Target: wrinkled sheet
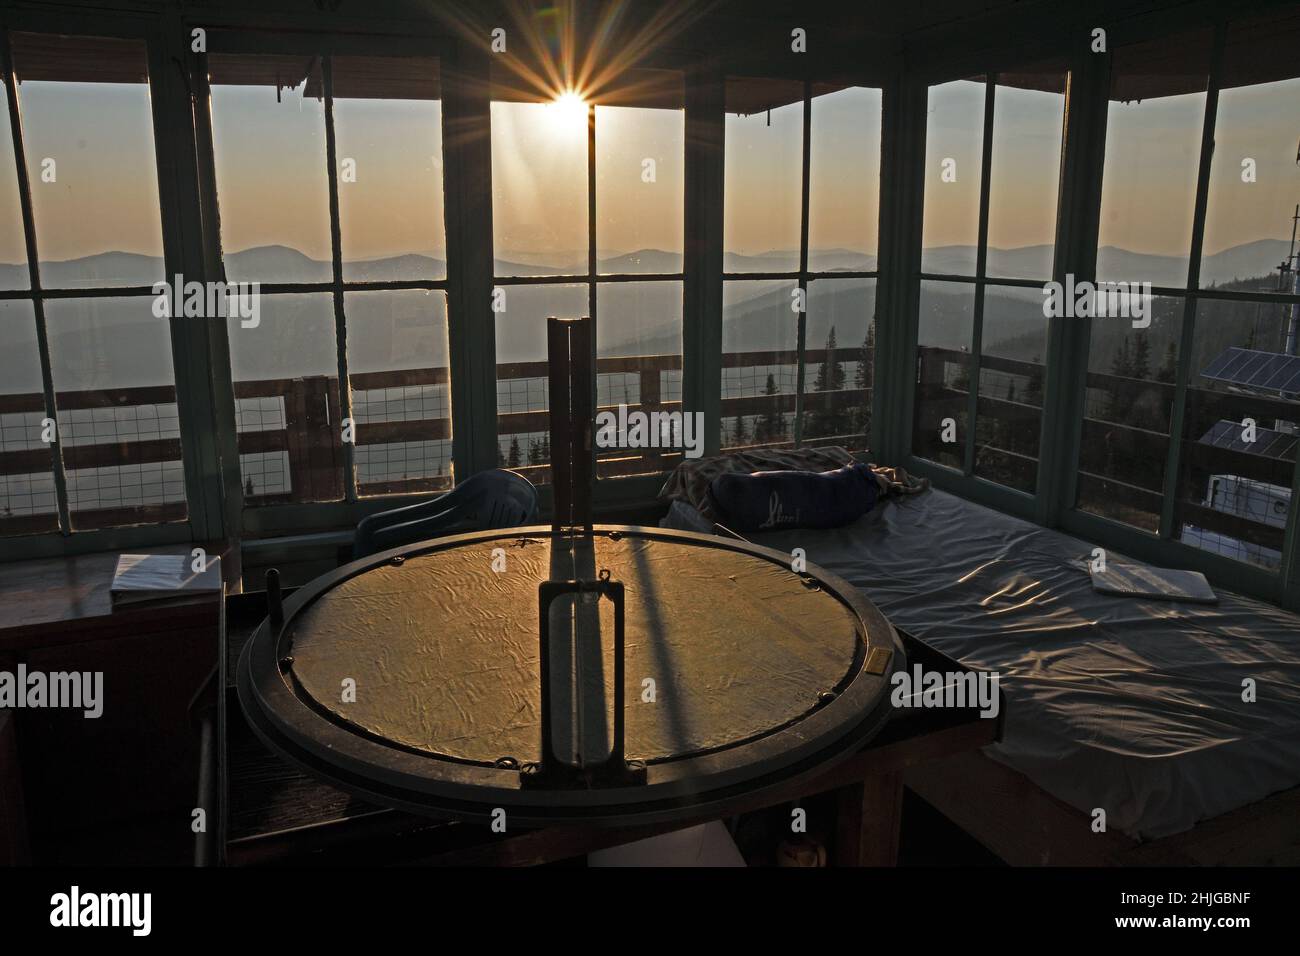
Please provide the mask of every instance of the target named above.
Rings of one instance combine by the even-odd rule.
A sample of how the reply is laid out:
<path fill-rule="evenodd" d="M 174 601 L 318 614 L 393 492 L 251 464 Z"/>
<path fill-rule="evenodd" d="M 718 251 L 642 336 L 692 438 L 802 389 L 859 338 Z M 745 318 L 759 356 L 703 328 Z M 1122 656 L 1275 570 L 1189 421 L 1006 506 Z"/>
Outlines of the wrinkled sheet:
<path fill-rule="evenodd" d="M 1109 827 L 1143 839 L 1165 836 L 1300 783 L 1300 617 L 1256 600 L 1221 591 L 1218 606 L 1109 596 L 1093 591 L 1086 563 L 1093 546 L 934 489 L 916 496 L 890 499 L 853 524 L 829 531 L 789 531 L 750 535 L 753 542 L 781 550 L 803 547 L 809 560 L 857 585 L 897 626 L 970 667 L 999 671 L 1007 705 L 1004 741 L 987 749 L 988 755 L 1024 773 L 1043 789 L 1087 814 L 1104 807 Z M 1243 679 L 1255 681 L 1257 702 L 1243 702 Z M 684 505 L 666 521 L 680 522 Z"/>

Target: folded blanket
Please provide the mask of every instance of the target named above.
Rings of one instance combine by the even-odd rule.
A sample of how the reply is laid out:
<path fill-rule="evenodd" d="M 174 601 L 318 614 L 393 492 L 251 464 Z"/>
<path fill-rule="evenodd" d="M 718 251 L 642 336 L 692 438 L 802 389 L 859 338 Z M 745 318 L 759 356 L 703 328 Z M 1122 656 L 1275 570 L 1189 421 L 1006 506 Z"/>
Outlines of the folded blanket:
<path fill-rule="evenodd" d="M 756 472 L 751 474 L 725 473 L 717 476 L 710 485 L 709 498 L 713 511 L 724 524 L 733 531 L 757 531 L 790 528 L 826 529 L 840 527 L 859 518 L 873 507 L 881 491 L 869 465 L 858 463 L 827 472 L 785 471 Z"/>
<path fill-rule="evenodd" d="M 719 475 L 729 473 L 749 474 L 761 471 L 786 470 L 813 472 L 822 472 L 857 463 L 857 458 L 838 445 L 812 448 L 788 449 L 755 449 L 704 458 L 683 461 L 670 475 L 659 493 L 660 500 L 686 502 L 710 520 L 720 520 L 712 511 L 708 494 L 711 483 Z M 928 479 L 912 476 L 900 468 L 869 465 L 874 474 L 882 497 L 898 494 L 915 494 L 929 487 Z"/>

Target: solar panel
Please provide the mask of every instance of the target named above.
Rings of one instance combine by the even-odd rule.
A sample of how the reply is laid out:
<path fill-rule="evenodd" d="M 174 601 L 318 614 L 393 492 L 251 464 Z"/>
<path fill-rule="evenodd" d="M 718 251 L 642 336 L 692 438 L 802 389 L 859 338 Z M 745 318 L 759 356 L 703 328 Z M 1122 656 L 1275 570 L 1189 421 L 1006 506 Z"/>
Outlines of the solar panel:
<path fill-rule="evenodd" d="M 1243 426 L 1240 422 L 1221 420 L 1212 425 L 1200 439 L 1199 443 L 1215 447 L 1288 462 L 1294 461 L 1297 443 L 1300 436 L 1267 428 L 1255 427 L 1255 442 L 1247 442 L 1242 439 Z"/>
<path fill-rule="evenodd" d="M 1300 393 L 1300 356 L 1230 347 L 1212 361 L 1201 373 L 1204 378 L 1224 382 L 1242 387 L 1281 393 Z"/>

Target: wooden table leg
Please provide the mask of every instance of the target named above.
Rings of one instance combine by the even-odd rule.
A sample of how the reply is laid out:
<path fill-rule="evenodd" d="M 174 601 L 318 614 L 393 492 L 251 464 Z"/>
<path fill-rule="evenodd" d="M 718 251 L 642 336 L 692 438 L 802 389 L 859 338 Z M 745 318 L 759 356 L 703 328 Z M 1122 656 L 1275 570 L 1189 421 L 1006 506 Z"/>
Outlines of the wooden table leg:
<path fill-rule="evenodd" d="M 895 771 L 872 775 L 861 782 L 836 790 L 837 816 L 834 862 L 836 866 L 893 866 L 897 864 L 903 788 L 902 772 Z"/>

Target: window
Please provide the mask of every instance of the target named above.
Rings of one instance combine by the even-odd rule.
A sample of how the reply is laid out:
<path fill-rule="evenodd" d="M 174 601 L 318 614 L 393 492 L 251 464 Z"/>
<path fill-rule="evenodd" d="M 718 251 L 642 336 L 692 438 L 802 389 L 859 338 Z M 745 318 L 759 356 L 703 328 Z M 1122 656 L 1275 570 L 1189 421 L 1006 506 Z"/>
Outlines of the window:
<path fill-rule="evenodd" d="M 913 448 L 918 456 L 1030 495 L 1037 490 L 1047 336 L 1043 288 L 1053 273 L 1067 74 L 1062 66 L 1048 62 L 1015 72 L 954 81 L 932 87 L 929 94 Z"/>
<path fill-rule="evenodd" d="M 152 286 L 165 272 L 145 44 L 134 40 L 14 33 L 9 38 L 3 132 L 0 139 L 0 337 L 4 371 L 0 383 L 0 534 L 79 530 L 185 520 L 187 511 L 168 320 L 155 314 Z M 25 224 L 31 229 L 39 258 L 29 259 L 23 234 Z M 26 178 L 26 194 L 20 189 L 19 165 Z M 17 142 L 10 134 L 11 125 L 21 128 Z"/>
<path fill-rule="evenodd" d="M 1300 167 L 1296 163 L 1296 103 L 1300 93 L 1300 69 L 1292 53 L 1300 34 L 1300 13 L 1228 24 L 1225 36 L 1206 201 L 1205 233 L 1197 285 L 1209 295 L 1193 296 L 1195 304 L 1178 461 L 1171 536 L 1194 547 L 1276 572 L 1282 564 L 1300 429 L 1300 302 L 1292 231 L 1300 214 Z"/>
<path fill-rule="evenodd" d="M 260 316 L 255 324 L 233 315 L 227 319 L 245 505 L 319 501 L 450 488 L 453 476 L 439 73 L 435 57 L 214 53 L 208 58 L 214 157 L 223 257 L 229 282 L 260 282 Z"/>
<path fill-rule="evenodd" d="M 1175 392 L 1175 380 L 1186 300 L 1175 296 L 1137 296 L 1133 299 L 1149 313 L 1150 327 L 1136 328 L 1127 316 L 1093 318 L 1078 467 L 1077 506 L 1084 511 L 1110 518 L 1151 533 L 1159 531 Z"/>
<path fill-rule="evenodd" d="M 1294 108 L 1300 77 L 1291 51 L 1300 31 L 1300 16 L 1228 23 L 1221 37 L 1223 57 L 1213 64 L 1214 34 L 1203 31 L 1117 50 L 1113 65 L 1098 271 L 1106 279 L 1151 282 L 1149 327 L 1135 330 L 1127 319 L 1093 319 L 1088 398 L 1080 460 L 1078 507 L 1215 555 L 1275 572 L 1283 565 L 1300 421 L 1300 360 L 1296 331 L 1300 310 L 1291 232 L 1300 208 L 1300 168 L 1295 165 Z M 1196 209 L 1205 208 L 1203 234 L 1197 235 Z M 1208 124 L 1213 143 L 1201 142 Z"/>
<path fill-rule="evenodd" d="M 1175 381 L 1187 302 L 1182 296 L 1129 295 L 1130 288 L 1186 288 L 1212 36 L 1205 31 L 1178 38 L 1137 44 L 1116 50 L 1112 64 L 1097 265 L 1098 292 L 1116 290 L 1120 301 L 1149 309 L 1149 325 L 1130 316 L 1132 309 L 1092 319 L 1077 493 L 1077 507 L 1155 534 L 1159 531 L 1165 488 L 1169 442 L 1175 399 Z"/>
<path fill-rule="evenodd" d="M 969 421 L 972 365 L 969 345 L 973 336 L 976 288 L 971 284 L 924 279 L 919 290 L 917 384 L 913 424 L 913 450 L 918 455 L 957 470 L 964 470 Z"/>
<path fill-rule="evenodd" d="M 725 450 L 759 446 L 841 445 L 858 452 L 866 449 L 870 428 L 874 367 L 874 333 L 879 187 L 881 97 L 879 90 L 731 76 L 726 83 L 722 401 L 722 445 Z"/>
<path fill-rule="evenodd" d="M 59 502 L 49 444 L 42 440 L 43 420 L 47 415 L 36 324 L 31 301 L 0 301 L 0 335 L 5 346 L 0 351 L 0 434 L 0 459 L 4 464 L 0 487 L 0 534 L 22 534 L 59 530 Z"/>
<path fill-rule="evenodd" d="M 641 70 L 622 92 L 594 93 L 586 99 L 574 91 L 550 97 L 504 90 L 491 106 L 497 384 L 498 461 L 541 484 L 550 480 L 545 318 L 593 316 L 595 322 L 597 410 L 681 411 L 682 339 L 682 282 L 685 126 L 681 75 L 670 71 Z M 606 479 L 661 472 L 675 466 L 681 452 L 614 448 L 597 450 L 597 478 Z"/>
<path fill-rule="evenodd" d="M 1212 36 L 1200 31 L 1173 42 L 1166 39 L 1117 49 L 1113 63 L 1101 211 L 1097 275 L 1098 281 L 1132 281 L 1137 274 L 1156 285 L 1174 287 L 1186 284 Z M 1155 261 L 1142 261 L 1141 256 L 1152 256 Z"/>
<path fill-rule="evenodd" d="M 1276 571 L 1281 565 L 1290 502 L 1300 415 L 1300 357 L 1286 351 L 1286 336 L 1293 333 L 1296 304 L 1203 299 L 1197 305 L 1193 354 L 1186 390 L 1173 535 L 1189 545 Z"/>

